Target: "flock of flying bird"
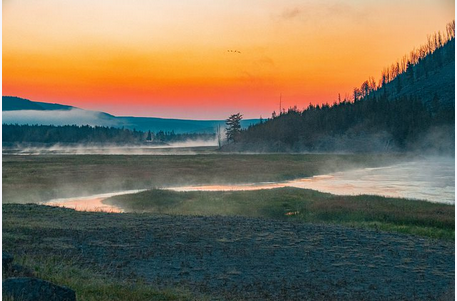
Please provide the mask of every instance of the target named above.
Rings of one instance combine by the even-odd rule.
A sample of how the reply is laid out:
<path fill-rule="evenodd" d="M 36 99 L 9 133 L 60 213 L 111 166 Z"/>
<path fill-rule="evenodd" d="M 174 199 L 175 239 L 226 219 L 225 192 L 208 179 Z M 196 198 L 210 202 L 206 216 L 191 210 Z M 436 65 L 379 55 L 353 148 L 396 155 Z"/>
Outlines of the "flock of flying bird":
<path fill-rule="evenodd" d="M 227 52 L 236 53 L 242 54 L 241 53 L 241 52 L 237 50 L 227 50 Z"/>

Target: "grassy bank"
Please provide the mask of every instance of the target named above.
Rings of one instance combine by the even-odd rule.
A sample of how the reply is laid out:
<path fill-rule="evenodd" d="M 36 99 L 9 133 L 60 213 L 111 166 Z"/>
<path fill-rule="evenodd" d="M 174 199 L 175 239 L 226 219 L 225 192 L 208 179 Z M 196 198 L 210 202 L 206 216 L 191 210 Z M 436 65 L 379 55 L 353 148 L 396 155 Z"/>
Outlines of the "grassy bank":
<path fill-rule="evenodd" d="M 184 216 L 130 213 L 120 214 L 75 211 L 68 209 L 37 205 L 3 204 L 3 250 L 15 255 L 15 262 L 31 268 L 38 277 L 70 287 L 76 291 L 79 300 L 184 300 L 188 299 L 209 300 L 338 300 L 367 300 L 377 295 L 378 299 L 418 300 L 437 299 L 454 287 L 454 243 L 448 240 L 425 239 L 414 235 L 401 235 L 378 231 L 367 231 L 356 228 L 268 219 L 227 216 Z"/>
<path fill-rule="evenodd" d="M 155 301 L 190 300 L 197 299 L 185 290 L 171 289 L 159 289 L 140 281 L 124 281 L 104 275 L 89 268 L 84 268 L 75 263 L 70 259 L 59 256 L 23 256 L 17 257 L 16 262 L 31 269 L 37 278 L 49 281 L 55 284 L 67 286 L 75 291 L 77 295 L 77 300 L 84 301 L 122 301 L 127 300 L 138 301 L 148 300 Z"/>
<path fill-rule="evenodd" d="M 348 155 L 331 155 L 317 154 L 297 155 L 285 154 L 247 155 L 225 154 L 195 155 L 52 155 L 26 156 L 4 155 L 2 170 L 3 203 L 26 203 L 46 201 L 53 198 L 78 196 L 123 190 L 151 188 L 196 184 L 261 182 L 266 181 L 279 181 L 359 167 L 371 167 L 387 165 L 405 159 L 405 155 L 356 154 Z"/>
<path fill-rule="evenodd" d="M 31 270 L 35 277 L 69 287 L 76 292 L 77 300 L 84 301 L 90 301 L 159 300 L 163 301 L 174 300 L 207 300 L 206 296 L 194 294 L 179 286 L 162 288 L 144 282 L 141 278 L 134 275 L 124 276 L 118 276 L 108 271 L 87 258 L 82 258 L 73 242 L 81 237 L 92 237 L 100 240 L 104 244 L 109 244 L 111 238 L 107 235 L 97 236 L 92 233 L 94 223 L 99 222 L 96 227 L 99 231 L 107 231 L 120 224 L 125 229 L 129 227 L 129 219 L 120 222 L 109 219 L 107 214 L 87 214 L 64 209 L 45 206 L 29 205 L 5 204 L 2 209 L 3 214 L 2 227 L 3 250 L 12 253 L 14 257 L 14 264 L 18 264 Z M 105 264 L 117 266 L 112 258 Z M 116 260 L 125 260 L 125 258 L 119 258 Z"/>
<path fill-rule="evenodd" d="M 338 224 L 396 232 L 449 240 L 454 240 L 454 206 L 421 201 L 380 197 L 376 196 L 338 196 L 309 190 L 290 188 L 281 188 L 268 190 L 228 192 L 177 192 L 162 190 L 153 190 L 131 195 L 117 196 L 104 201 L 123 208 L 128 212 L 145 212 L 178 215 L 214 215 L 258 217 L 305 222 Z"/>

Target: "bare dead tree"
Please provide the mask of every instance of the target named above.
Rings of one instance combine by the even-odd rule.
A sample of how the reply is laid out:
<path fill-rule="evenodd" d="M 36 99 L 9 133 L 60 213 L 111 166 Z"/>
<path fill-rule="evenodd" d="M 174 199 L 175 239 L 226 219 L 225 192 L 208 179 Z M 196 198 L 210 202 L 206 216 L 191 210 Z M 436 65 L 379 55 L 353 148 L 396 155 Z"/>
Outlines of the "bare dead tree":
<path fill-rule="evenodd" d="M 353 100 L 355 101 L 362 97 L 367 96 L 370 92 L 380 88 L 392 81 L 401 74 L 409 71 L 413 66 L 417 64 L 428 55 L 433 53 L 438 49 L 442 47 L 447 43 L 455 38 L 455 19 L 446 25 L 446 32 L 445 34 L 440 31 L 427 35 L 427 42 L 417 48 L 413 48 L 408 55 L 405 55 L 394 63 L 384 68 L 381 72 L 381 77 L 376 85 L 374 78 L 370 78 L 362 84 L 360 89 L 355 88 L 353 92 Z"/>

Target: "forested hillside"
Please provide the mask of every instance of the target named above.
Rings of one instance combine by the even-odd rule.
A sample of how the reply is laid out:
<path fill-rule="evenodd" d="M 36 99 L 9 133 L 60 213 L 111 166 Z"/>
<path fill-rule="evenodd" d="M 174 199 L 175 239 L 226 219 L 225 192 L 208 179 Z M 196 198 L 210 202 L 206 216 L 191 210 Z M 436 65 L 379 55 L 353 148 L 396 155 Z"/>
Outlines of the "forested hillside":
<path fill-rule="evenodd" d="M 234 142 L 224 147 L 225 150 L 246 151 L 333 151 L 341 152 L 351 151 L 400 151 L 429 150 L 454 153 L 455 121 L 455 23 L 451 21 L 446 28 L 446 34 L 437 33 L 428 37 L 427 44 L 423 45 L 382 71 L 382 76 L 378 83 L 372 78 L 364 82 L 360 88 L 355 88 L 351 97 L 340 98 L 331 105 L 310 106 L 302 111 L 294 107 L 277 115 L 274 111 L 271 119 L 243 130 Z"/>
<path fill-rule="evenodd" d="M 7 111 L 30 110 L 37 110 L 41 111 L 50 110 L 70 110 L 75 107 L 58 104 L 52 103 L 36 102 L 26 99 L 18 97 L 10 96 L 2 96 L 2 111 Z"/>
<path fill-rule="evenodd" d="M 397 75 L 393 81 L 384 84 L 371 95 L 380 97 L 382 94 L 386 94 L 388 98 L 392 100 L 399 97 L 408 96 L 416 97 L 424 102 L 428 107 L 432 106 L 432 101 L 436 98 L 441 103 L 449 108 L 454 107 L 455 95 L 455 40 L 453 39 L 447 43 L 422 59 L 416 64 L 411 66 L 402 73 Z"/>
<path fill-rule="evenodd" d="M 219 127 L 225 126 L 225 120 L 202 120 L 180 119 L 149 117 L 116 116 L 103 112 L 86 110 L 70 106 L 52 103 L 38 102 L 11 96 L 2 96 L 2 119 L 4 124 L 39 125 L 52 125 L 56 126 L 73 125 L 83 126 L 88 125 L 92 126 L 122 128 L 133 130 L 160 132 L 158 131 L 173 132 L 177 134 L 194 133 L 200 133 L 215 134 Z M 258 123 L 259 119 L 250 119 L 241 121 L 241 126 L 245 128 L 252 124 Z"/>

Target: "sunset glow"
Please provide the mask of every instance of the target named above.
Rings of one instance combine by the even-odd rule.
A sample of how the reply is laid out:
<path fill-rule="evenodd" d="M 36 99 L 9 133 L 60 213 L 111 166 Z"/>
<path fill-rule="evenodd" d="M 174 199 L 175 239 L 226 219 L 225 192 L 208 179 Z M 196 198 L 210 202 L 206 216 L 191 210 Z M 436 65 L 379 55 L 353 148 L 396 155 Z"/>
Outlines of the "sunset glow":
<path fill-rule="evenodd" d="M 382 69 L 425 41 L 428 34 L 445 29 L 446 23 L 454 19 L 455 1 L 442 0 L 396 1 L 304 1 L 216 0 L 179 1 L 173 0 L 147 1 L 143 0 L 127 1 L 60 1 L 54 0 L 16 1 L 3 1 L 3 95 L 13 95 L 37 101 L 54 102 L 121 115 L 168 117 L 192 119 L 219 119 L 227 117 L 230 113 L 239 112 L 250 118 L 269 117 L 273 109 L 277 111 L 280 92 L 285 107 L 297 105 L 300 109 L 311 103 L 334 102 L 339 92 L 343 96 L 370 76 L 379 79 Z"/>

